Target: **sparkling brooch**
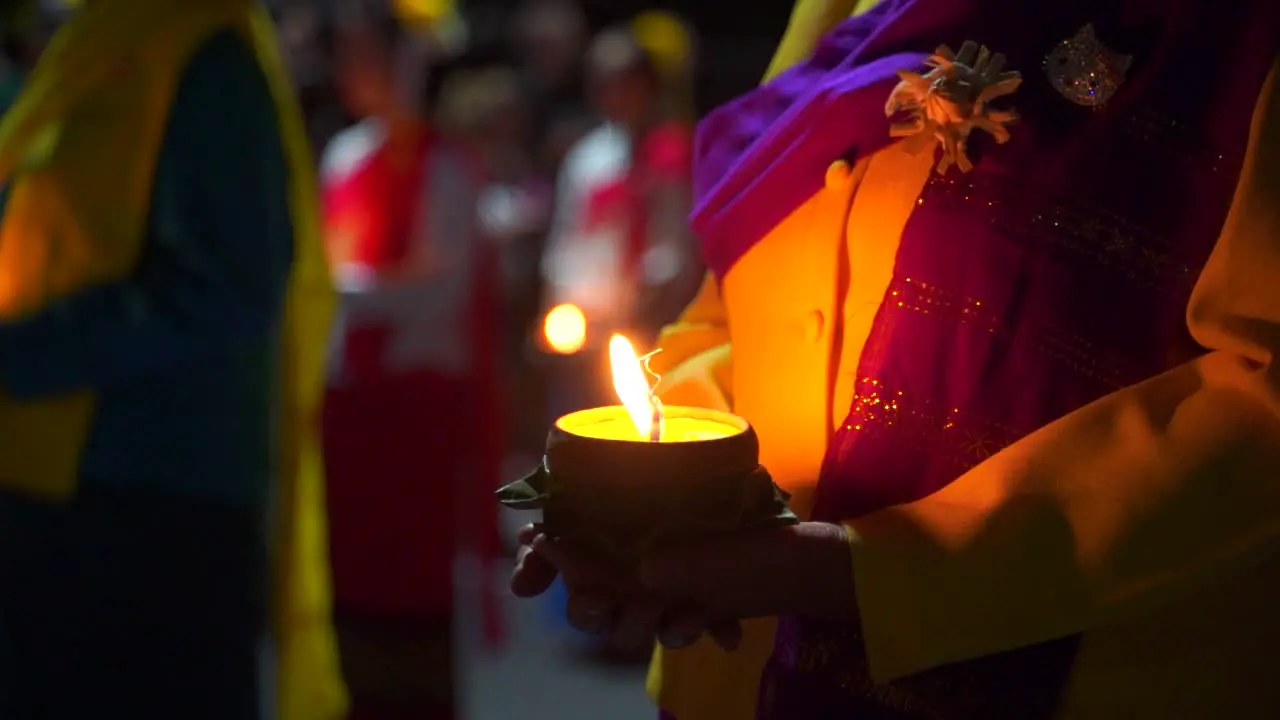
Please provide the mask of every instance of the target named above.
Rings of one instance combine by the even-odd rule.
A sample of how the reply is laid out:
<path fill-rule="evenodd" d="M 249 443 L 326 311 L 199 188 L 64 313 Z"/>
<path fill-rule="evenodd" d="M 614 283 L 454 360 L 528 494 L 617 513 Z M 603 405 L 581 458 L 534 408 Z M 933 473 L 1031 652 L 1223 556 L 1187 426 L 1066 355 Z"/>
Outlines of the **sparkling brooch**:
<path fill-rule="evenodd" d="M 1045 59 L 1044 69 L 1053 87 L 1067 100 L 1084 107 L 1099 108 L 1106 104 L 1124 83 L 1134 58 L 1114 52 L 1100 41 L 1092 24 L 1083 27 L 1072 38 L 1061 41 Z"/>
<path fill-rule="evenodd" d="M 940 46 L 925 64 L 932 69 L 923 74 L 902 70 L 898 72 L 901 81 L 891 93 L 885 107 L 886 116 L 906 115 L 904 120 L 891 126 L 891 137 L 906 138 L 904 145 L 909 152 L 921 152 L 938 142 L 942 150 L 936 171 L 942 175 L 954 164 L 963 172 L 969 172 L 973 166 L 967 155 L 967 145 L 970 134 L 975 128 L 986 131 L 1001 145 L 1011 139 L 1007 126 L 1019 119 L 1016 111 L 991 108 L 989 102 L 1012 93 L 1022 84 L 1019 72 L 1004 72 L 1005 57 L 967 40 L 956 54 L 947 46 Z"/>

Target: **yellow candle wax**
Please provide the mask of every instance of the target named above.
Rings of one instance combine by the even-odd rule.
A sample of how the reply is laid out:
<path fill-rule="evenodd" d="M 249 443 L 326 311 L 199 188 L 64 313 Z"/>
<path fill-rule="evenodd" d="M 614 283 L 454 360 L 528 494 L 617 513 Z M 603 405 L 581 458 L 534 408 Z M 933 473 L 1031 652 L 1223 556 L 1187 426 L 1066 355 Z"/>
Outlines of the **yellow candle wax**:
<path fill-rule="evenodd" d="M 673 418 L 665 420 L 660 442 L 691 442 L 717 439 L 739 434 L 743 431 L 731 425 L 711 420 L 692 418 Z"/>
<path fill-rule="evenodd" d="M 742 434 L 743 430 L 730 424 L 708 419 L 683 417 L 673 417 L 665 420 L 660 442 L 665 443 L 692 442 L 711 440 Z M 630 418 L 623 413 L 618 417 L 602 419 L 598 422 L 586 423 L 565 429 L 575 435 L 596 439 L 638 442 L 649 442 L 648 438 L 641 437 Z"/>

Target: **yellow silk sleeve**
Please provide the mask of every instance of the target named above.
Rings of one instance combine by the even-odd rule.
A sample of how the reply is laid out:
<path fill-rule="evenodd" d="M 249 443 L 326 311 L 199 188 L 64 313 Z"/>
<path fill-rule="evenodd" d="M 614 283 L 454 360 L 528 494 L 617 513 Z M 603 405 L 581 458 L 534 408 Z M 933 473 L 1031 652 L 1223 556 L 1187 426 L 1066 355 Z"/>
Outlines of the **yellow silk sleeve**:
<path fill-rule="evenodd" d="M 720 298 L 718 284 L 714 276 L 707 273 L 697 295 L 676 321 L 662 330 L 657 345 L 663 351 L 651 359 L 650 366 L 662 379 L 656 388 L 665 403 L 730 411 L 732 407 L 731 384 L 731 354 L 727 316 Z"/>
<path fill-rule="evenodd" d="M 784 35 L 767 70 L 764 78 L 766 82 L 809 56 L 820 37 L 832 29 L 839 23 L 876 5 L 879 0 L 797 0 Z"/>
<path fill-rule="evenodd" d="M 1193 337 L 1210 351 L 1197 360 L 1086 406 L 1005 449 L 934 495 L 914 503 L 887 509 L 847 523 L 866 647 L 873 677 L 882 682 L 934 667 L 1104 626 L 1207 588 L 1212 577 L 1236 577 L 1276 549 L 1280 538 L 1280 291 L 1280 93 L 1275 92 L 1280 63 L 1272 71 L 1256 109 L 1246 162 L 1227 221 L 1194 291 L 1187 316 Z"/>

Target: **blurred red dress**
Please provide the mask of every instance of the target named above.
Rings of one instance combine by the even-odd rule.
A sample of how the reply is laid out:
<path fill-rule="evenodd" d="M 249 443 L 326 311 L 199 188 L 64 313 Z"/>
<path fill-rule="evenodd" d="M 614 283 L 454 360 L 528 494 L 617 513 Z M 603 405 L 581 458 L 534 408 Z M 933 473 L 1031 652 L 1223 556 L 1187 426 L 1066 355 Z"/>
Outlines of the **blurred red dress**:
<path fill-rule="evenodd" d="M 689 125 L 678 121 L 669 121 L 656 126 L 634 143 L 629 168 L 616 180 L 601 186 L 588 195 L 586 219 L 589 228 L 610 225 L 621 228 L 620 271 L 629 292 L 631 305 L 627 321 L 635 332 L 651 335 L 662 325 L 673 320 L 672 309 L 678 310 L 687 299 L 680 295 L 676 304 L 653 301 L 695 269 L 687 267 L 686 234 L 692 160 L 692 135 Z M 655 273 L 649 262 L 660 245 L 667 245 L 679 266 Z"/>
<path fill-rule="evenodd" d="M 501 451 L 495 360 L 497 336 L 495 261 L 488 245 L 475 233 L 474 193 L 480 182 L 473 163 L 428 131 L 412 147 L 391 153 L 378 126 L 367 122 L 337 137 L 327 153 L 322 175 L 326 229 L 342 299 L 323 418 L 335 608 L 339 616 L 411 621 L 451 616 L 454 605 L 453 565 L 464 534 L 477 539 L 482 557 L 498 556 L 497 507 L 491 495 L 499 480 Z M 486 591 L 487 630 L 497 633 L 494 599 Z"/>

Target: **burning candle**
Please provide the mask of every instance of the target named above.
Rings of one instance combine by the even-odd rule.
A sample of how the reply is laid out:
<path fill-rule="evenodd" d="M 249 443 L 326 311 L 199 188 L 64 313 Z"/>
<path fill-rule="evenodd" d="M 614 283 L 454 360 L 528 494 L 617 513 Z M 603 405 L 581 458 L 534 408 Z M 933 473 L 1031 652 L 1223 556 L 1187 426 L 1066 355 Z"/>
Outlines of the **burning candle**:
<path fill-rule="evenodd" d="M 624 566 L 635 563 L 651 544 L 797 521 L 786 505 L 787 498 L 758 461 L 758 439 L 750 425 L 737 415 L 708 409 L 663 405 L 655 395 L 647 362 L 624 336 L 614 335 L 609 345 L 613 384 L 621 404 L 569 413 L 557 420 L 548 438 L 543 464 L 527 476 L 498 490 L 499 501 L 513 509 L 541 509 L 546 532 L 574 541 L 608 561 Z"/>
<path fill-rule="evenodd" d="M 573 425 L 568 431 L 588 437 L 611 440 L 661 442 L 689 442 L 710 440 L 740 434 L 746 430 L 745 422 L 727 417 L 721 421 L 705 417 L 689 417 L 685 412 L 670 418 L 646 376 L 652 375 L 647 366 L 647 357 L 638 357 L 633 346 L 624 336 L 616 334 L 611 337 L 609 348 L 613 386 L 626 415 L 617 419 Z"/>

